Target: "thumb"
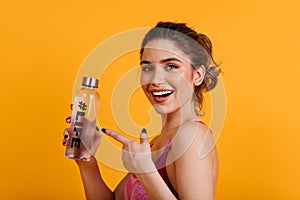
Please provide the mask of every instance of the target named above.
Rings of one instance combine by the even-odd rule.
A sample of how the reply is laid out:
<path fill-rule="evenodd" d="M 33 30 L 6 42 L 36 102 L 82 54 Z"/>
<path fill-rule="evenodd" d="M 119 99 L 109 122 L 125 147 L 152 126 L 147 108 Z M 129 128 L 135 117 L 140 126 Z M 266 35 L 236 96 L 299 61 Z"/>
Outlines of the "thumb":
<path fill-rule="evenodd" d="M 148 143 L 148 139 L 147 132 L 145 128 L 143 128 L 140 135 L 140 143 Z"/>

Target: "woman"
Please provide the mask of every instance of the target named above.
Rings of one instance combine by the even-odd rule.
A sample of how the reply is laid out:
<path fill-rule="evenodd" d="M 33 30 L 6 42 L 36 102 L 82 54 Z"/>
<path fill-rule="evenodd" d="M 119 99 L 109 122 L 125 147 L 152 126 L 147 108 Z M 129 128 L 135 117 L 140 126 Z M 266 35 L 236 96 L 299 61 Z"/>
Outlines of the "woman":
<path fill-rule="evenodd" d="M 140 53 L 141 75 L 141 84 L 145 94 L 157 112 L 161 115 L 162 123 L 161 133 L 149 143 L 145 129 L 141 130 L 140 143 L 131 140 L 110 129 L 102 129 L 102 131 L 123 144 L 123 154 L 122 158 L 124 166 L 129 172 L 112 193 L 102 179 L 97 163 L 93 156 L 90 162 L 77 161 L 81 174 L 87 199 L 213 199 L 216 189 L 218 173 L 218 157 L 210 130 L 198 118 L 200 114 L 203 98 L 203 93 L 214 88 L 220 71 L 212 56 L 212 46 L 209 38 L 196 32 L 182 23 L 160 22 L 147 33 L 143 41 Z M 68 143 L 68 128 L 64 133 L 64 146 Z M 101 132 L 95 131 L 100 136 Z M 210 149 L 206 152 L 202 149 Z"/>

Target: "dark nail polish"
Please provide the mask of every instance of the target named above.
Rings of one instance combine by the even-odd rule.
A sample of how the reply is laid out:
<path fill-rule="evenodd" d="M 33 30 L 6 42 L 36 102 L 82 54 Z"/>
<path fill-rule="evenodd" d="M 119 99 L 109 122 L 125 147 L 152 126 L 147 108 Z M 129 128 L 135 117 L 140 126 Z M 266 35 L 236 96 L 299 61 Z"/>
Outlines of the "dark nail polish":
<path fill-rule="evenodd" d="M 64 140 L 63 145 L 66 145 L 66 142 Z"/>
<path fill-rule="evenodd" d="M 70 104 L 70 107 L 72 111 L 73 109 L 73 104 Z"/>
<path fill-rule="evenodd" d="M 64 138 L 67 139 L 68 137 L 67 133 L 66 135 L 65 133 Z"/>
<path fill-rule="evenodd" d="M 72 117 L 67 117 L 66 120 L 67 123 L 71 118 Z"/>
<path fill-rule="evenodd" d="M 96 131 L 99 131 L 99 127 L 97 125 L 96 127 Z"/>
<path fill-rule="evenodd" d="M 104 133 L 107 131 L 105 130 L 107 129 L 103 128 L 100 130 Z"/>

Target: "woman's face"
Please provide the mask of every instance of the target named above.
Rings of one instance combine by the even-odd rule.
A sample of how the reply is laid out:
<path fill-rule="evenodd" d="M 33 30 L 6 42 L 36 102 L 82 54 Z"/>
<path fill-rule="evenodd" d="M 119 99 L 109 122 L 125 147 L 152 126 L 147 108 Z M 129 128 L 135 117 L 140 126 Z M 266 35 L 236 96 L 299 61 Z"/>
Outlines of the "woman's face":
<path fill-rule="evenodd" d="M 153 40 L 147 43 L 144 49 L 141 59 L 141 82 L 143 90 L 149 100 L 159 114 L 167 114 L 175 112 L 184 106 L 191 106 L 194 111 L 193 95 L 194 91 L 193 88 L 195 80 L 199 74 L 197 71 L 192 68 L 190 59 L 178 48 L 175 45 L 172 41 L 160 39 L 162 40 Z"/>

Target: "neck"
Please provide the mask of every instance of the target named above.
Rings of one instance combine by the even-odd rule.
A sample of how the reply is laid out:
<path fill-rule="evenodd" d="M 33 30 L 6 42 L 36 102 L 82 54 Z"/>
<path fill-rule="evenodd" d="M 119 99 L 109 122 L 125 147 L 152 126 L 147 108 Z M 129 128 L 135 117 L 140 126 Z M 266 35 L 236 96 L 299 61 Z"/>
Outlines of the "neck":
<path fill-rule="evenodd" d="M 197 119 L 198 117 L 195 112 L 193 104 L 191 103 L 192 104 L 187 104 L 182 107 L 174 112 L 166 114 L 167 115 L 162 115 L 162 134 L 165 133 L 175 130 L 176 130 L 183 124 L 194 119 Z"/>

